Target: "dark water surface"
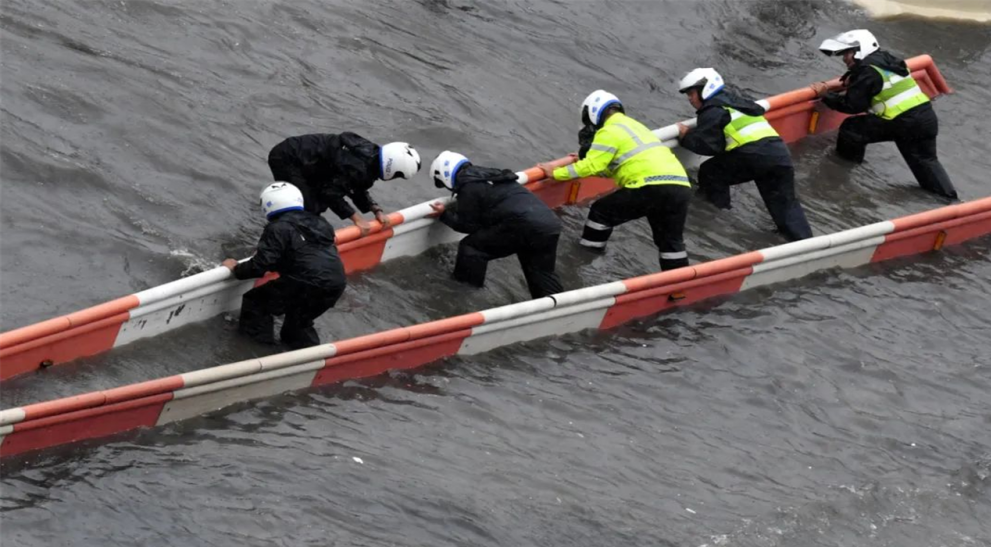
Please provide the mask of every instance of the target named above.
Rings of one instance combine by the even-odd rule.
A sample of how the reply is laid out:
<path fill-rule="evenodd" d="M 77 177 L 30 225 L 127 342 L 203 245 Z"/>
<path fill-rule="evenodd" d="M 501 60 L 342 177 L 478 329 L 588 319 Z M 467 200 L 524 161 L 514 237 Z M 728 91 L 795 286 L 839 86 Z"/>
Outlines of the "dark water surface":
<path fill-rule="evenodd" d="M 385 377 L 252 403 L 173 426 L 31 456 L 3 467 L 0 543 L 6 545 L 365 545 L 978 546 L 991 544 L 991 242 L 985 240 L 929 255 L 766 287 L 611 331 L 532 342 Z M 353 130 L 377 141 L 410 140 L 428 163 L 443 148 L 459 149 L 481 164 L 523 168 L 574 149 L 578 104 L 588 91 L 602 86 L 622 97 L 630 113 L 658 127 L 692 115 L 675 80 L 694 66 L 713 66 L 754 96 L 766 96 L 839 74 L 843 67 L 814 49 L 823 38 L 849 28 L 871 27 L 887 48 L 907 56 L 930 52 L 957 93 L 938 101 L 941 156 L 964 200 L 990 196 L 987 109 L 991 96 L 991 27 L 928 21 L 873 21 L 843 2 L 751 0 L 594 2 L 521 1 L 48 1 L 7 0 L 1 9 L 0 319 L 3 331 L 153 286 L 249 252 L 262 226 L 255 196 L 269 180 L 266 151 L 289 133 Z M 447 280 L 456 249 L 448 246 L 356 276 L 338 307 L 317 323 L 325 339 L 337 339 L 522 300 L 527 294 L 515 260 L 495 264 L 485 291 L 469 291 Z M 919 190 L 893 145 L 873 146 L 867 163 L 854 169 L 833 158 L 830 135 L 793 146 L 803 201 L 817 235 L 943 205 Z M 5 383 L 3 408 L 220 364 L 266 351 L 235 338 L 228 322 L 220 318 L 112 354 Z M 737 187 L 731 214 L 693 203 L 687 242 L 694 261 L 715 258 L 779 243 L 753 186 Z M 650 272 L 657 263 L 645 221 L 620 228 L 604 256 L 587 256 L 574 246 L 586 209 L 563 210 L 567 234 L 559 253 L 565 285 L 574 288 Z M 378 184 L 373 193 L 391 209 L 438 195 L 422 175 L 417 180 Z"/>

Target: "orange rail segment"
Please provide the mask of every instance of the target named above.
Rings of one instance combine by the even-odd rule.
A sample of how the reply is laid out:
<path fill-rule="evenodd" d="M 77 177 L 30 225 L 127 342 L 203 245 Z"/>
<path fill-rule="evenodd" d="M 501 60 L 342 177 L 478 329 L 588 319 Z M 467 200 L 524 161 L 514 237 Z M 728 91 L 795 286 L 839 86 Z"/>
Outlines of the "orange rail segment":
<path fill-rule="evenodd" d="M 35 339 L 53 334 L 69 329 L 72 325 L 68 318 L 64 316 L 60 316 L 0 334 L 0 350 L 12 347 Z"/>
<path fill-rule="evenodd" d="M 763 261 L 763 254 L 758 251 L 750 252 L 726 258 L 702 263 L 692 267 L 697 273 L 696 277 L 701 278 L 715 275 L 729 271 L 750 267 Z"/>
<path fill-rule="evenodd" d="M 335 355 L 327 359 L 333 359 L 339 356 L 357 352 L 365 350 L 404 342 L 409 340 L 410 334 L 407 328 L 403 327 L 390 330 L 357 337 L 337 342 L 333 344 L 336 349 Z"/>
<path fill-rule="evenodd" d="M 477 312 L 467 314 L 411 326 L 406 328 L 410 335 L 410 340 L 414 340 L 444 334 L 453 331 L 468 329 L 483 324 L 485 320 L 484 314 Z"/>
<path fill-rule="evenodd" d="M 919 226 L 923 226 L 944 220 L 991 210 L 991 197 L 964 203 L 950 206 L 911 215 L 899 218 L 892 221 L 895 226 L 895 232 L 905 231 Z"/>
<path fill-rule="evenodd" d="M 690 304 L 716 296 L 738 293 L 746 278 L 753 271 L 751 266 L 669 285 L 618 295 L 615 304 L 608 309 L 599 326 L 600 329 L 609 329 L 637 318 L 649 316 L 671 308 Z M 671 298 L 678 294 L 681 298 Z"/>
<path fill-rule="evenodd" d="M 139 306 L 140 302 L 136 295 L 129 295 L 121 298 L 66 315 L 66 317 L 74 327 L 126 312 Z"/>
<path fill-rule="evenodd" d="M 177 375 L 111 389 L 34 404 L 23 407 L 25 415 L 23 422 L 36 420 L 49 416 L 71 412 L 86 408 L 98 407 L 136 398 L 173 391 L 183 387 L 183 381 L 181 376 Z"/>
<path fill-rule="evenodd" d="M 0 334 L 0 348 L 5 348 L 21 344 L 25 342 L 60 332 L 76 326 L 122 313 L 138 307 L 140 303 L 137 297 L 132 294 L 118 299 L 55 318 Z"/>
<path fill-rule="evenodd" d="M 14 432 L 4 437 L 0 449 L 4 457 L 85 439 L 104 437 L 142 427 L 151 427 L 155 426 L 165 404 L 173 398 L 173 393 L 166 393 L 141 399 L 81 410 L 72 413 L 50 417 L 14 425 Z"/>
<path fill-rule="evenodd" d="M 102 391 L 98 391 L 60 399 L 28 405 L 23 407 L 24 413 L 24 421 L 40 419 L 45 417 L 103 405 L 106 398 Z"/>
<path fill-rule="evenodd" d="M 62 331 L 40 338 L 29 340 L 24 343 L 12 346 L 3 346 L 0 350 L 0 358 L 8 358 L 21 352 L 29 351 L 42 346 L 49 346 L 65 340 L 74 338 L 108 326 L 118 326 L 129 318 L 128 312 L 119 315 L 96 321 L 88 324 L 84 323 L 71 329 Z M 4 360 L 2 365 L 10 365 L 9 361 Z M 111 338 L 108 348 L 113 345 L 113 338 Z"/>
<path fill-rule="evenodd" d="M 0 349 L 0 380 L 36 370 L 45 366 L 64 363 L 79 358 L 98 354 L 111 349 L 123 324 L 129 317 L 128 312 L 58 333 L 19 345 Z"/>
<path fill-rule="evenodd" d="M 688 268 L 680 268 L 664 272 L 660 272 L 623 280 L 623 283 L 630 293 L 649 289 L 661 286 L 666 286 L 696 278 L 696 270 L 690 267 Z"/>
<path fill-rule="evenodd" d="M 105 404 L 112 404 L 124 401 L 158 394 L 173 391 L 184 387 L 184 381 L 181 375 L 176 375 L 168 377 L 152 380 L 111 389 L 103 391 L 106 398 Z"/>

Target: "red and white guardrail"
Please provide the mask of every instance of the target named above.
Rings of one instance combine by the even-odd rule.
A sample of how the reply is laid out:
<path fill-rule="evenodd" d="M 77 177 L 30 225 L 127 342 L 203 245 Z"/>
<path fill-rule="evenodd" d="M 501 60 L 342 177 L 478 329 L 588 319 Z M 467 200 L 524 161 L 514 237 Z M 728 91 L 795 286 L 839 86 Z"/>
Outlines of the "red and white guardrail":
<path fill-rule="evenodd" d="M 155 427 L 207 413 L 235 403 L 347 380 L 375 376 L 391 369 L 413 368 L 451 356 L 476 354 L 513 343 L 590 329 L 606 329 L 672 308 L 837 267 L 846 268 L 937 250 L 991 233 L 991 197 L 674 270 L 599 285 L 506 306 L 270 356 L 220 366 L 146 382 L 0 411 L 0 456 L 4 457 L 86 439 L 102 437 L 141 427 Z"/>
<path fill-rule="evenodd" d="M 154 336 L 240 308 L 242 295 L 258 282 L 233 280 L 227 268 L 217 268 L 73 313 L 0 334 L 0 381 L 47 366 L 101 353 L 137 340 Z M 337 244 L 348 273 L 369 269 L 394 258 L 416 255 L 435 245 L 456 241 L 464 237 L 428 216 L 432 211 L 428 201 L 390 214 L 392 226 L 386 229 L 374 221 L 372 233 L 362 238 L 354 226 L 337 231 Z M 787 142 L 835 129 L 846 116 L 833 111 L 817 109 L 814 93 L 807 87 L 759 101 L 768 109 L 767 118 Z M 541 169 L 532 168 L 519 173 L 519 180 L 551 207 L 580 203 L 610 192 L 615 188 L 611 180 L 599 178 L 580 179 L 563 183 L 544 180 Z M 921 88 L 932 97 L 951 92 L 930 56 L 924 55 L 907 61 Z M 678 147 L 676 125 L 655 129 L 655 134 L 678 154 L 686 164 L 696 163 L 699 158 Z M 564 166 L 574 160 L 569 156 L 553 162 Z M 839 88 L 839 79 L 830 81 L 831 88 Z M 684 122 L 692 126 L 695 120 Z"/>

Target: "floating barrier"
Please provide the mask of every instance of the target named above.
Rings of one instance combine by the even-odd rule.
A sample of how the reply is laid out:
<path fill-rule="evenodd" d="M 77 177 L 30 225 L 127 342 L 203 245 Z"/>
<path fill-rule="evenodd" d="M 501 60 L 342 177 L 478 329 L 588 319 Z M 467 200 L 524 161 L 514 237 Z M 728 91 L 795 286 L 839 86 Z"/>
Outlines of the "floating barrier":
<path fill-rule="evenodd" d="M 80 311 L 0 334 L 0 381 L 28 372 L 105 352 L 138 340 L 151 337 L 240 308 L 242 294 L 272 277 L 254 281 L 235 281 L 226 267 L 220 267 Z M 392 225 L 388 229 L 373 221 L 373 231 L 363 238 L 353 225 L 339 230 L 336 241 L 347 273 L 370 269 L 393 258 L 417 255 L 436 245 L 457 241 L 463 237 L 429 216 L 431 200 L 390 214 Z M 828 109 L 819 110 L 814 93 L 807 87 L 759 101 L 768 111 L 767 118 L 786 142 L 790 142 L 835 129 L 846 116 Z M 613 181 L 602 178 L 587 178 L 562 183 L 544 180 L 541 169 L 532 168 L 518 173 L 519 180 L 551 207 L 580 203 L 614 191 Z M 921 88 L 931 97 L 951 92 L 931 57 L 924 55 L 906 60 Z M 670 125 L 653 131 L 667 146 L 672 147 L 686 165 L 696 164 L 700 158 L 677 146 L 677 125 Z M 553 165 L 566 165 L 574 161 L 570 156 L 553 161 Z M 841 83 L 836 78 L 828 83 L 837 90 Z M 694 125 L 694 119 L 683 123 Z"/>
<path fill-rule="evenodd" d="M 501 307 L 275 355 L 220 366 L 146 382 L 0 411 L 0 458 L 86 439 L 103 437 L 141 427 L 155 427 L 211 412 L 236 403 L 338 382 L 374 376 L 395 369 L 409 369 L 455 355 L 472 355 L 514 343 L 591 329 L 608 329 L 632 320 L 706 299 L 797 278 L 830 268 L 847 268 L 937 250 L 991 233 L 991 197 L 978 200 L 674 270 L 613 282 Z"/>

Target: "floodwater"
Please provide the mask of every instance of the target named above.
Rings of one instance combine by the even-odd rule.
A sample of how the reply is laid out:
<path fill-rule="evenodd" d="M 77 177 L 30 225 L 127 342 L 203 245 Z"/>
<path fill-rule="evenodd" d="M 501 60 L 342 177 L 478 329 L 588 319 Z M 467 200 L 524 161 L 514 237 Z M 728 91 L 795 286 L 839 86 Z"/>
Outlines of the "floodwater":
<path fill-rule="evenodd" d="M 360 545 L 975 546 L 991 544 L 991 242 L 983 240 L 933 254 L 761 288 L 602 333 L 584 333 L 516 345 L 403 373 L 250 403 L 168 427 L 45 452 L 3 464 L 0 540 L 4 545 Z M 620 95 L 632 115 L 659 127 L 692 115 L 674 82 L 694 66 L 712 66 L 757 98 L 841 74 L 842 64 L 817 52 L 821 39 L 851 28 L 871 28 L 886 48 L 905 56 L 930 52 L 956 93 L 938 100 L 941 157 L 964 200 L 989 196 L 986 108 L 991 98 L 991 27 L 950 21 L 874 20 L 848 3 L 794 0 L 606 2 L 407 0 L 363 1 L 5 1 L 1 9 L 0 321 L 4 331 L 163 283 L 250 251 L 262 227 L 255 196 L 268 181 L 267 150 L 289 134 L 352 130 L 379 142 L 409 140 L 427 161 L 449 147 L 484 165 L 524 168 L 575 149 L 578 103 L 599 86 Z M 324 339 L 339 339 L 526 299 L 522 275 L 512 258 L 494 265 L 485 290 L 469 290 L 448 280 L 456 248 L 448 246 L 354 276 L 342 302 L 317 323 Z M 822 234 L 937 207 L 946 203 L 919 191 L 893 145 L 873 145 L 866 164 L 853 168 L 831 156 L 832 135 L 793 145 L 800 193 L 815 233 Z M 218 318 L 114 353 L 4 383 L 3 408 L 216 365 L 267 351 L 238 339 L 227 320 Z M 558 257 L 565 286 L 575 288 L 651 272 L 657 260 L 645 221 L 618 228 L 606 254 L 590 256 L 576 247 L 585 207 L 563 209 L 566 232 Z M 694 202 L 686 239 L 697 262 L 780 243 L 753 185 L 736 188 L 732 213 Z M 380 203 L 394 209 L 435 197 L 437 190 L 424 176 L 373 188 Z"/>

